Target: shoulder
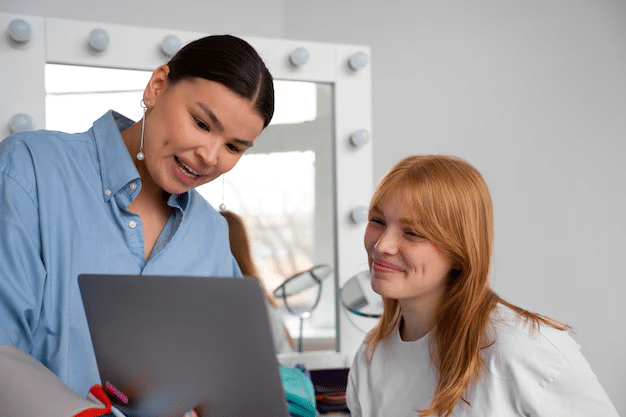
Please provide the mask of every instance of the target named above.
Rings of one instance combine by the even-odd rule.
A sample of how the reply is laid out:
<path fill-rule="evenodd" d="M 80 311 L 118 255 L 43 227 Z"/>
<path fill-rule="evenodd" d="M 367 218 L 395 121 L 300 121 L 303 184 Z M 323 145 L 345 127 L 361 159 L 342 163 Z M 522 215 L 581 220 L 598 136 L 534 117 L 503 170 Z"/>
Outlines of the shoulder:
<path fill-rule="evenodd" d="M 362 342 L 357 349 L 352 361 L 349 373 L 349 377 L 355 385 L 363 376 L 363 375 L 368 373 L 370 366 L 370 362 L 368 359 L 368 346 L 369 346 L 366 342 Z M 378 349 L 381 346 L 377 346 Z"/>
<path fill-rule="evenodd" d="M 546 325 L 541 325 L 535 328 L 531 322 L 526 321 L 515 312 L 507 307 L 501 305 L 492 313 L 489 340 L 493 344 L 484 349 L 484 357 L 486 361 L 489 375 L 504 378 L 507 382 L 509 389 L 524 397 L 537 395 L 542 389 L 555 381 L 559 376 L 580 354 L 580 347 L 566 331 L 559 330 Z"/>
<path fill-rule="evenodd" d="M 20 187 L 29 195 L 31 199 L 36 199 L 36 181 L 35 168 L 36 152 L 32 149 L 37 147 L 39 142 L 46 142 L 48 136 L 46 131 L 39 131 L 37 132 L 27 132 L 15 134 L 9 136 L 0 142 L 0 174 L 7 183 L 15 183 Z"/>
<path fill-rule="evenodd" d="M 349 385 L 352 391 L 357 391 L 363 384 L 367 385 L 368 376 L 372 371 L 370 362 L 368 359 L 368 344 L 364 342 L 357 349 L 350 367 L 348 375 Z"/>
<path fill-rule="evenodd" d="M 15 169 L 21 167 L 26 163 L 33 163 L 35 160 L 38 164 L 47 162 L 54 163 L 58 162 L 55 157 L 64 157 L 72 155 L 71 144 L 80 143 L 94 143 L 88 132 L 70 134 L 62 132 L 43 130 L 14 134 L 9 136 L 0 142 L 0 169 L 14 168 Z"/>
<path fill-rule="evenodd" d="M 200 216 L 202 217 L 211 224 L 219 226 L 227 227 L 227 221 L 197 190 L 193 189 L 188 192 L 189 201 L 187 209 L 189 213 L 195 216 Z"/>
<path fill-rule="evenodd" d="M 26 163 L 32 161 L 32 155 L 30 150 L 40 142 L 45 142 L 48 136 L 46 131 L 38 131 L 36 132 L 27 132 L 10 135 L 0 142 L 0 171 L 5 173 L 22 166 Z M 42 138 L 41 141 L 37 139 Z"/>
<path fill-rule="evenodd" d="M 537 351 L 556 357 L 567 357 L 573 352 L 578 351 L 580 347 L 571 337 L 567 331 L 559 330 L 547 325 L 540 324 L 535 327 L 532 322 L 528 321 L 506 306 L 499 305 L 491 315 L 491 332 L 494 338 L 498 353 L 502 356 L 513 357 L 517 355 L 526 356 L 530 353 Z M 530 349 L 524 353 L 523 349 Z"/>
<path fill-rule="evenodd" d="M 87 157 L 84 144 L 92 144 L 93 142 L 88 132 L 72 134 L 53 131 L 42 130 L 12 134 L 0 142 L 0 173 L 18 183 L 23 188 L 27 190 L 32 187 L 39 180 L 54 176 L 56 171 L 75 166 L 75 163 L 66 163 L 68 159 L 76 159 L 84 162 Z M 89 148 L 88 152 L 94 157 L 95 148 Z M 75 144 L 80 144 L 78 149 Z"/>
<path fill-rule="evenodd" d="M 226 220 L 196 189 L 188 191 L 188 201 L 187 206 L 184 211 L 187 218 L 196 229 L 202 233 L 210 233 L 211 236 L 220 240 L 224 239 L 228 240 L 228 224 Z"/>
<path fill-rule="evenodd" d="M 10 135 L 0 142 L 0 146 L 3 150 L 18 149 L 21 147 L 32 149 L 44 148 L 43 149 L 53 148 L 65 143 L 77 141 L 92 141 L 88 133 L 89 131 L 78 133 L 71 133 L 49 130 L 38 130 L 18 133 Z"/>
<path fill-rule="evenodd" d="M 590 415 L 617 416 L 616 410 L 580 351 L 580 347 L 568 333 L 545 325 L 535 328 L 507 307 L 499 306 L 493 314 L 492 318 L 493 344 L 484 349 L 487 368 L 482 377 L 478 394 L 478 401 L 485 405 L 496 404 L 503 409 L 513 408 L 524 411 L 525 415 L 553 415 L 586 416 Z"/>
<path fill-rule="evenodd" d="M 359 346 L 354 356 L 353 363 L 353 367 L 362 366 L 360 365 L 367 364 L 367 357 L 366 357 L 368 345 L 364 342 L 359 345 Z"/>

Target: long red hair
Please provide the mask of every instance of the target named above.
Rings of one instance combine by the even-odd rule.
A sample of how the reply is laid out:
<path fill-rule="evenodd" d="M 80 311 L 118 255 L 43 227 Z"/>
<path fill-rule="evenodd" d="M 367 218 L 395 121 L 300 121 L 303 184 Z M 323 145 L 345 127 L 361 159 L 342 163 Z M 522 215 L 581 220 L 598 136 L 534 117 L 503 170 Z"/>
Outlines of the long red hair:
<path fill-rule="evenodd" d="M 406 158 L 398 163 L 385 175 L 376 188 L 370 204 L 370 212 L 397 192 L 401 192 L 407 204 L 415 215 L 412 221 L 419 225 L 428 239 L 451 256 L 453 268 L 450 273 L 445 294 L 437 310 L 436 321 L 430 340 L 431 360 L 439 377 L 432 402 L 426 410 L 417 410 L 420 416 L 450 416 L 455 406 L 462 398 L 470 383 L 479 381 L 486 363 L 480 350 L 495 341 L 488 339 L 487 330 L 490 315 L 499 302 L 510 307 L 523 319 L 531 322 L 535 329 L 544 324 L 563 330 L 570 327 L 541 315 L 530 312 L 513 305 L 500 298 L 490 287 L 489 281 L 493 243 L 493 213 L 491 197 L 484 178 L 471 164 L 457 157 L 436 155 L 419 155 Z M 383 298 L 384 311 L 378 323 L 366 336 L 367 356 L 370 361 L 379 342 L 397 329 L 402 315 L 398 301 L 394 299 Z"/>
<path fill-rule="evenodd" d="M 259 280 L 264 290 L 267 299 L 271 306 L 277 308 L 277 300 L 267 291 L 254 262 L 251 251 L 251 244 L 246 227 L 242 218 L 233 212 L 225 210 L 219 213 L 227 220 L 229 231 L 229 236 L 231 251 L 240 268 L 243 275 L 249 277 Z"/>

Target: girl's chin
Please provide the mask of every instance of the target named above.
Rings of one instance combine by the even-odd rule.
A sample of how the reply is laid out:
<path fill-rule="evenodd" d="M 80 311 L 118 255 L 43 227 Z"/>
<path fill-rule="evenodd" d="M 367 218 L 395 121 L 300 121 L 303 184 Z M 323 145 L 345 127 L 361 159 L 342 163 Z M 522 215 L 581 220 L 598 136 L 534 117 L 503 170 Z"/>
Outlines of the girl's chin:
<path fill-rule="evenodd" d="M 373 291 L 383 297 L 392 298 L 394 298 L 389 296 L 390 290 L 388 283 L 389 282 L 384 282 L 387 280 L 383 280 L 376 278 L 372 277 L 371 282 L 371 287 Z"/>

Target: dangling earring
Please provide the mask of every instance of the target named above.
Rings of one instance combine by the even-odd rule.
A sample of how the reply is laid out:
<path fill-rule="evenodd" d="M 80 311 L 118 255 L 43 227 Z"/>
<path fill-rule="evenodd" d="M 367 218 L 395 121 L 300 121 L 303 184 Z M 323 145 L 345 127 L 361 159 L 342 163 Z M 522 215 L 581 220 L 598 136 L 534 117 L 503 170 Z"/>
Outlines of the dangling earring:
<path fill-rule="evenodd" d="M 226 206 L 224 202 L 224 198 L 225 180 L 225 176 L 226 175 L 222 174 L 222 202 L 219 206 L 219 210 L 222 211 L 226 210 Z"/>
<path fill-rule="evenodd" d="M 150 102 L 149 100 L 145 98 L 141 100 L 140 105 L 143 109 L 142 126 L 141 136 L 140 149 L 136 156 L 136 158 L 140 161 L 144 160 L 145 156 L 143 152 L 144 140 L 144 132 L 145 124 L 146 112 Z"/>

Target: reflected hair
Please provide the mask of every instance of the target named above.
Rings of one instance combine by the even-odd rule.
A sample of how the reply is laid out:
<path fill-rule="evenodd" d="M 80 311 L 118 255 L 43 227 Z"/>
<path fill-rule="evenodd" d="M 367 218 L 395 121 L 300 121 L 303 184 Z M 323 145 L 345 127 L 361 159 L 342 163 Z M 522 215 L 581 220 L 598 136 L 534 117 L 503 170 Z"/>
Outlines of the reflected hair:
<path fill-rule="evenodd" d="M 441 155 L 419 155 L 408 157 L 397 163 L 382 179 L 376 188 L 369 207 L 370 213 L 398 192 L 412 216 L 409 220 L 418 225 L 425 237 L 441 250 L 450 255 L 452 266 L 444 294 L 437 310 L 435 326 L 429 338 L 431 361 L 438 377 L 433 400 L 426 410 L 417 410 L 420 416 L 451 416 L 455 406 L 460 400 L 467 402 L 463 397 L 470 384 L 479 381 L 486 365 L 480 350 L 494 343 L 488 330 L 491 312 L 500 303 L 512 308 L 520 318 L 531 323 L 535 330 L 542 324 L 564 330 L 570 327 L 559 322 L 513 305 L 499 297 L 490 287 L 489 279 L 493 247 L 493 214 L 492 201 L 486 182 L 477 169 L 461 158 Z M 367 359 L 370 363 L 379 342 L 397 330 L 402 316 L 398 300 L 383 297 L 384 312 L 376 325 L 365 337 Z"/>
<path fill-rule="evenodd" d="M 196 77 L 220 83 L 242 97 L 250 100 L 264 120 L 264 127 L 268 126 L 273 116 L 274 110 L 274 93 L 273 78 L 260 56 L 250 44 L 240 38 L 230 35 L 213 35 L 195 40 L 183 47 L 168 63 L 169 68 L 168 81 L 174 84 L 181 80 Z"/>
<path fill-rule="evenodd" d="M 249 277 L 257 279 L 260 282 L 266 297 L 271 306 L 276 308 L 278 305 L 276 299 L 267 291 L 253 260 L 251 250 L 251 244 L 246 227 L 242 218 L 233 212 L 224 210 L 219 213 L 227 220 L 229 232 L 229 238 L 231 251 L 235 259 L 238 264 L 243 275 Z"/>

